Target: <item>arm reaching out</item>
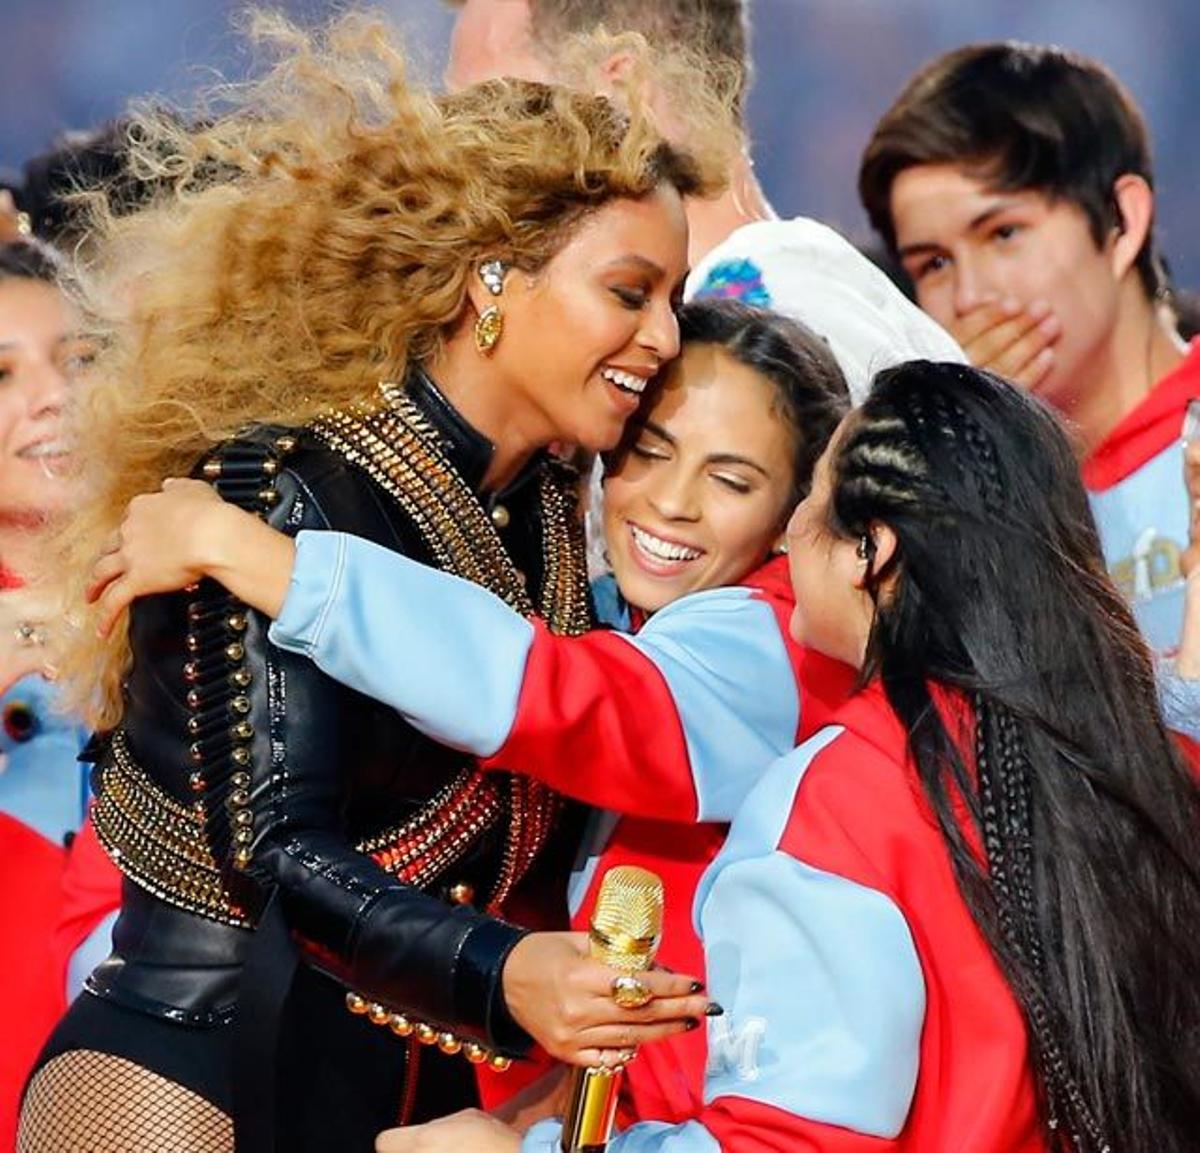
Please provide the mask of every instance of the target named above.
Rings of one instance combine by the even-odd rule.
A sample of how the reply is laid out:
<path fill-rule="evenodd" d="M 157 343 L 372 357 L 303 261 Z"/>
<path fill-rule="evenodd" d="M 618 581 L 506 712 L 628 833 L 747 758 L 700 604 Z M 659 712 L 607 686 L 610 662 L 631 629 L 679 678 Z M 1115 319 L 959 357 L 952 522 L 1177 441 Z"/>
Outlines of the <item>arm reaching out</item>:
<path fill-rule="evenodd" d="M 784 623 L 791 610 L 790 591 L 782 578 L 769 588 L 720 588 L 692 594 L 662 609 L 633 637 L 599 629 L 580 637 L 557 637 L 536 620 L 525 620 L 487 591 L 347 535 L 306 532 L 299 535 L 292 584 L 270 635 L 277 646 L 305 654 L 333 678 L 395 707 L 416 727 L 441 742 L 468 751 L 491 766 L 532 776 L 568 795 L 615 811 L 679 821 L 730 820 L 764 766 L 794 745 L 799 724 L 798 653 L 785 642 Z"/>
<path fill-rule="evenodd" d="M 334 684 L 307 661 L 267 643 L 266 623 L 251 615 L 243 635 L 246 665 L 253 684 L 287 682 L 290 708 L 271 718 L 271 757 L 251 762 L 244 785 L 255 845 L 240 869 L 264 891 L 277 893 L 287 920 L 311 961 L 359 993 L 505 1052 L 519 1052 L 532 1036 L 559 1060 L 594 1063 L 650 1040 L 692 1028 L 709 1005 L 691 978 L 662 972 L 646 975 L 656 1000 L 635 1012 L 616 1005 L 610 993 L 616 972 L 589 958 L 585 938 L 568 934 L 530 934 L 467 907 L 453 907 L 393 877 L 348 840 L 339 819 L 342 791 L 331 724 L 314 733 L 304 719 L 313 714 L 335 716 Z M 112 620 L 135 596 L 173 589 L 211 574 L 253 606 L 279 609 L 296 552 L 289 537 L 221 500 L 204 483 L 180 481 L 131 505 L 119 542 L 98 567 L 96 593 Z M 218 863 L 225 865 L 235 843 L 226 805 L 214 807 Z M 301 484 L 285 472 L 288 496 L 271 515 L 286 524 Z M 308 493 L 309 516 L 319 518 L 319 500 Z"/>
<path fill-rule="evenodd" d="M 684 821 L 730 819 L 762 767 L 794 745 L 801 718 L 796 653 L 785 640 L 791 595 L 783 578 L 764 588 L 720 588 L 687 596 L 657 613 L 635 638 L 600 630 L 581 637 L 561 637 L 522 617 L 486 590 L 355 537 L 331 532 L 302 531 L 295 541 L 222 501 L 201 481 L 168 481 L 160 493 L 134 499 L 113 548 L 97 563 L 93 588 L 104 628 L 110 628 L 133 599 L 211 576 L 253 607 L 276 619 L 270 637 L 279 647 L 308 656 L 329 676 L 396 709 L 428 736 L 485 759 L 493 767 L 522 772 L 589 803 L 630 813 Z"/>

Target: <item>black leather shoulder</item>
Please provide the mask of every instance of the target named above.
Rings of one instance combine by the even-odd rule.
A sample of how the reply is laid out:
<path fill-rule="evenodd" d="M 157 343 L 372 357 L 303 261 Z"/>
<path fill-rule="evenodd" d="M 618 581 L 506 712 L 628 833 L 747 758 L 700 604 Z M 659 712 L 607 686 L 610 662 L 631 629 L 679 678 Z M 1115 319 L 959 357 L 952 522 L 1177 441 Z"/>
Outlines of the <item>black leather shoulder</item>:
<path fill-rule="evenodd" d="M 293 535 L 303 529 L 331 528 L 356 535 L 408 555 L 421 548 L 418 531 L 404 511 L 360 468 L 307 430 L 275 425 L 255 426 L 219 445 L 197 465 L 196 474 L 212 481 L 225 499 L 256 512 L 263 513 L 270 524 Z M 262 470 L 269 460 L 270 476 Z M 270 494 L 264 503 L 263 492 L 269 488 Z"/>

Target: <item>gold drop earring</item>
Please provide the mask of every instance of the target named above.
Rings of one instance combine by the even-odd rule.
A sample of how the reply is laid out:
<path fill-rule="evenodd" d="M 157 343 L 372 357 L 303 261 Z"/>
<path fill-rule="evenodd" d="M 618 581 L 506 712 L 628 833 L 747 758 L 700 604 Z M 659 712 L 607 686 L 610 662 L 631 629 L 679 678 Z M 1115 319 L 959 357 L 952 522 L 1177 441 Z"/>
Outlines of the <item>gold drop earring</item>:
<path fill-rule="evenodd" d="M 502 336 L 504 324 L 503 312 L 498 304 L 492 304 L 479 315 L 474 327 L 474 338 L 477 351 L 484 356 L 488 356 L 492 353 Z M 492 295 L 498 297 L 502 293 L 506 267 L 500 260 L 490 260 L 482 263 L 479 268 L 478 275 L 485 286 Z"/>

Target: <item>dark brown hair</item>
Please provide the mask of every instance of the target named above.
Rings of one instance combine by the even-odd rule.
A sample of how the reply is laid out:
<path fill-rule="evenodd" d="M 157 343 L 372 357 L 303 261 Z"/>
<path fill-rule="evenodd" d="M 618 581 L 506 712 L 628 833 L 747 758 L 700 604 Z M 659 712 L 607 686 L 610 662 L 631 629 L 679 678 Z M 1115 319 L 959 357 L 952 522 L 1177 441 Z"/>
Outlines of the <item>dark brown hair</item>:
<path fill-rule="evenodd" d="M 54 249 L 31 237 L 23 237 L 0 243 L 0 281 L 11 279 L 24 279 L 57 284 L 66 272 L 62 259 Z"/>
<path fill-rule="evenodd" d="M 1132 97 L 1112 73 L 1095 61 L 1059 48 L 1008 42 L 966 46 L 935 59 L 916 74 L 880 120 L 864 152 L 859 175 L 859 196 L 874 227 L 894 251 L 896 242 L 890 195 L 897 176 L 906 169 L 929 164 L 955 164 L 999 191 L 1033 190 L 1075 204 L 1085 213 L 1097 246 L 1123 222 L 1113 189 L 1121 175 L 1136 174 L 1154 186 L 1146 123 Z M 1149 297 L 1163 294 L 1167 283 L 1151 228 L 1135 265 Z"/>

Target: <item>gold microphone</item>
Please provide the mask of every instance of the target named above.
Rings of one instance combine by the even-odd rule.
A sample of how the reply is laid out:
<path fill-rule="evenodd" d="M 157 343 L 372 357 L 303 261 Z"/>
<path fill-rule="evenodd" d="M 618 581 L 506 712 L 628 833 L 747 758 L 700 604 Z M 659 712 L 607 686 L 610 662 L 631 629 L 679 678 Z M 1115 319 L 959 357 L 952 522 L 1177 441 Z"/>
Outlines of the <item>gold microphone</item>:
<path fill-rule="evenodd" d="M 617 866 L 604 874 L 590 924 L 589 943 L 592 957 L 629 975 L 651 968 L 661 938 L 664 900 L 662 881 L 656 874 L 636 866 Z M 573 1072 L 568 1105 L 565 1113 L 561 1147 L 564 1153 L 601 1153 L 607 1146 L 617 1108 L 623 1068 L 576 1068 Z"/>

